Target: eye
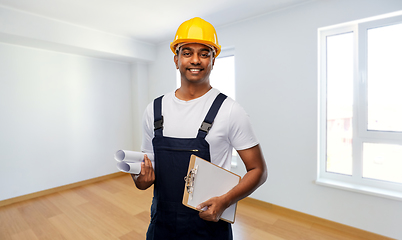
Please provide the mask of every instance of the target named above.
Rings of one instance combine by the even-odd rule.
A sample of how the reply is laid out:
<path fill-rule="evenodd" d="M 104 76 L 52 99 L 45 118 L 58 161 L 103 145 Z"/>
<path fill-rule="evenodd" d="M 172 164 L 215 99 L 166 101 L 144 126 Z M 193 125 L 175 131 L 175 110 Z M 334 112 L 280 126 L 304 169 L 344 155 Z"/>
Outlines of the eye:
<path fill-rule="evenodd" d="M 184 56 L 190 56 L 191 54 L 191 52 L 187 51 L 183 51 L 182 54 Z"/>
<path fill-rule="evenodd" d="M 208 58 L 210 55 L 210 53 L 208 52 L 204 53 L 203 52 L 200 56 L 203 58 Z"/>

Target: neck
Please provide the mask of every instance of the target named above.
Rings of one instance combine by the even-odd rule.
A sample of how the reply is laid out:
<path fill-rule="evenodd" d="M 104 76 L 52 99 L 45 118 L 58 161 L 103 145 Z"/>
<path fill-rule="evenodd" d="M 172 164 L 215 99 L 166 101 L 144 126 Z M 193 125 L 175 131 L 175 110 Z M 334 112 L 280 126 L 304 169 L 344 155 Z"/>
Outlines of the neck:
<path fill-rule="evenodd" d="M 191 84 L 190 85 L 186 84 L 182 84 L 180 88 L 176 90 L 175 94 L 178 99 L 186 101 L 189 101 L 200 97 L 207 93 L 212 87 L 211 86 L 208 81 L 208 84 L 197 85 Z"/>

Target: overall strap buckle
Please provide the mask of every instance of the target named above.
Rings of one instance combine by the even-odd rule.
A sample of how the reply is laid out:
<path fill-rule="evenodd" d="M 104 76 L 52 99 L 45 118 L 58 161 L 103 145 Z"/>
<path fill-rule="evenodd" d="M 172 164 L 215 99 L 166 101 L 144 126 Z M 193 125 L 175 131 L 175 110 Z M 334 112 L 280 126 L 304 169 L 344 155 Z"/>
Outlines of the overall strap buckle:
<path fill-rule="evenodd" d="M 158 130 L 159 129 L 163 129 L 163 116 L 160 117 L 162 118 L 154 122 L 154 131 Z"/>
<path fill-rule="evenodd" d="M 201 125 L 202 126 L 198 129 L 200 130 L 208 134 L 208 133 L 212 126 L 212 123 L 209 123 L 204 121 Z"/>
<path fill-rule="evenodd" d="M 206 116 L 199 129 L 197 136 L 197 138 L 205 138 L 211 128 L 215 118 L 223 102 L 227 97 L 227 96 L 221 93 L 215 98 Z"/>

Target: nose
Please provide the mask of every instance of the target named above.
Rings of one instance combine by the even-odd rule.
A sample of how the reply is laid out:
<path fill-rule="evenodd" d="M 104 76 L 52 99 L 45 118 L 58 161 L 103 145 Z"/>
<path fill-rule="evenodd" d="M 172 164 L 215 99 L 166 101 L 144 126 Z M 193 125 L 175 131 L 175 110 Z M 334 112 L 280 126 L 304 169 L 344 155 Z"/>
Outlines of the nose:
<path fill-rule="evenodd" d="M 198 65 L 201 63 L 201 60 L 198 54 L 193 54 L 191 58 L 191 64 Z"/>

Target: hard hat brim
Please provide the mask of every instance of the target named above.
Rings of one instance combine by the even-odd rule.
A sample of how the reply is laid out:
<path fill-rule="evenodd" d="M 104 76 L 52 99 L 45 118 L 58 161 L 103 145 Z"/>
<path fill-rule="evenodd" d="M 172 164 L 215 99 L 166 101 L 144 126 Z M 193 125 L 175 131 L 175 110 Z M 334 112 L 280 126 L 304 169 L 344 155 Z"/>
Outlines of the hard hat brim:
<path fill-rule="evenodd" d="M 201 40 L 199 39 L 178 39 L 170 44 L 171 51 L 176 55 L 176 46 L 181 43 L 197 43 L 205 45 L 209 47 L 211 46 L 214 47 L 216 52 L 215 57 L 216 57 L 220 54 L 221 50 L 221 46 L 213 43 L 213 42 Z"/>

